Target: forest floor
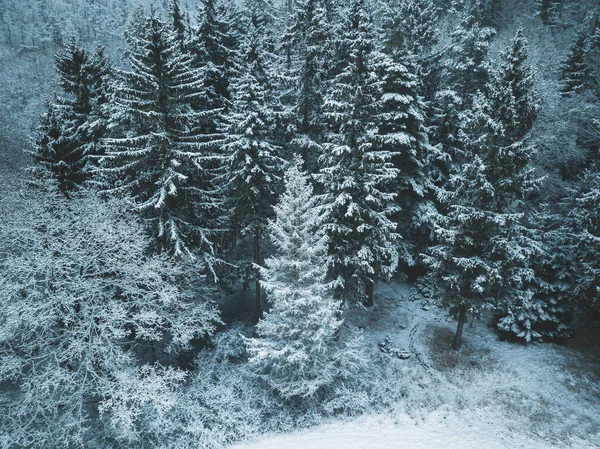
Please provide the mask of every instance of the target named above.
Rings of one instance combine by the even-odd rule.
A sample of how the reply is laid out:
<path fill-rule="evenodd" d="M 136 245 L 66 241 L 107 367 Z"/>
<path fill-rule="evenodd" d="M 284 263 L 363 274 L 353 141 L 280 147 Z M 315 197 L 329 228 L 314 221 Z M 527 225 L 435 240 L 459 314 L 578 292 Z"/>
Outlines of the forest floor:
<path fill-rule="evenodd" d="M 253 442 L 236 445 L 232 449 L 422 449 L 450 448 L 472 449 L 521 448 L 600 448 L 600 354 L 599 349 L 576 340 L 564 346 L 552 343 L 533 343 L 526 345 L 502 341 L 485 318 L 468 324 L 465 328 L 463 348 L 457 354 L 450 347 L 456 324 L 446 312 L 414 298 L 410 287 L 402 284 L 382 284 L 376 292 L 375 305 L 371 310 L 351 309 L 344 325 L 364 327 L 369 347 L 375 357 L 387 358 L 386 365 L 401 392 L 402 400 L 386 412 L 374 412 L 349 420 L 328 422 L 315 428 L 288 434 L 266 435 Z M 406 351 L 411 356 L 405 360 L 381 351 L 379 345 L 387 336 L 392 350 Z"/>

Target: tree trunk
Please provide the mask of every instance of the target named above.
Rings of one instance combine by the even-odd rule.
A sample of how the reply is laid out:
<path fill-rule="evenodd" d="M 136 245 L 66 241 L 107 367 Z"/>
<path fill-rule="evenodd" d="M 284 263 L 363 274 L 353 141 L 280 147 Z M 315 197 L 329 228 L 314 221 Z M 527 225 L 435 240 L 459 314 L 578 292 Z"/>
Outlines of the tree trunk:
<path fill-rule="evenodd" d="M 457 329 L 453 344 L 452 345 L 452 349 L 458 351 L 462 344 L 462 338 L 463 328 L 466 321 L 467 315 L 467 305 L 459 305 L 459 313 Z"/>
<path fill-rule="evenodd" d="M 367 307 L 372 307 L 374 303 L 373 299 L 374 291 L 374 281 L 373 281 L 369 279 L 365 281 L 365 294 L 366 296 L 364 300 L 363 305 Z"/>
<path fill-rule="evenodd" d="M 260 277 L 260 271 L 257 270 L 256 277 L 256 286 L 255 284 L 256 292 L 256 308 L 259 316 L 261 312 L 261 300 Z M 260 265 L 260 231 L 258 227 L 255 230 L 254 241 L 255 249 L 254 254 L 255 252 L 255 261 L 254 261 L 256 265 Z"/>

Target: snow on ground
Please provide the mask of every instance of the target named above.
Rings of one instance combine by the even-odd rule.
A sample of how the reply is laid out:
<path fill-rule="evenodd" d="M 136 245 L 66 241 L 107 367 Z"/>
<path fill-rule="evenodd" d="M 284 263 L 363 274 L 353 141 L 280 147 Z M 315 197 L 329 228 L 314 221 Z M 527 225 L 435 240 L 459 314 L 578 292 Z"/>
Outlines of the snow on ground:
<path fill-rule="evenodd" d="M 345 325 L 364 327 L 370 350 L 377 357 L 386 358 L 385 365 L 394 388 L 401 392 L 403 398 L 392 410 L 369 414 L 351 421 L 333 421 L 311 429 L 290 434 L 266 435 L 253 442 L 237 445 L 232 449 L 401 449 L 427 449 L 566 448 L 600 448 L 600 358 L 597 350 L 545 343 L 524 345 L 501 341 L 489 326 L 487 318 L 466 325 L 463 347 L 458 355 L 449 349 L 456 323 L 444 311 L 429 307 L 413 296 L 409 286 L 396 284 L 382 284 L 377 291 L 375 307 L 371 310 L 353 310 L 348 315 Z M 394 349 L 408 351 L 412 356 L 406 361 L 382 353 L 378 345 L 387 336 Z"/>

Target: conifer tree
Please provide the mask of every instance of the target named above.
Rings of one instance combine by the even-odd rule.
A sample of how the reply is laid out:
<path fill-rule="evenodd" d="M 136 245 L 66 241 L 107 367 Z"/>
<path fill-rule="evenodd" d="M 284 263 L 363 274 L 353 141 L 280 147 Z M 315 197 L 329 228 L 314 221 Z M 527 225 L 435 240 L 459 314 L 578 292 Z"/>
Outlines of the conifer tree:
<path fill-rule="evenodd" d="M 323 106 L 327 85 L 328 69 L 327 65 L 331 55 L 329 28 L 327 24 L 327 12 L 323 0 L 303 0 L 298 2 L 294 27 L 292 31 L 295 35 L 293 40 L 297 42 L 299 58 L 299 91 L 295 111 L 297 121 L 296 136 L 291 144 L 299 150 L 309 172 L 317 172 L 318 160 L 321 155 L 325 129 Z"/>
<path fill-rule="evenodd" d="M 391 10 L 393 15 L 395 11 L 399 20 L 399 26 L 407 49 L 414 55 L 421 58 L 430 51 L 437 42 L 439 15 L 438 10 L 435 4 L 432 0 L 400 0 L 398 7 Z"/>
<path fill-rule="evenodd" d="M 170 6 L 170 12 L 172 23 L 172 28 L 175 34 L 176 38 L 179 43 L 181 49 L 184 49 L 187 37 L 187 32 L 184 17 L 179 6 L 178 0 L 172 0 Z"/>
<path fill-rule="evenodd" d="M 326 144 L 322 168 L 318 178 L 325 189 L 324 199 L 328 206 L 328 221 L 325 228 L 329 238 L 329 249 L 333 274 L 340 294 L 351 298 L 362 299 L 366 305 L 372 305 L 374 284 L 379 277 L 389 277 L 397 267 L 398 255 L 395 243 L 397 238 L 396 225 L 388 217 L 394 212 L 393 201 L 396 195 L 385 191 L 384 185 L 396 179 L 397 171 L 390 163 L 394 153 L 380 147 L 377 118 L 382 111 L 381 94 L 381 82 L 374 69 L 373 43 L 370 26 L 370 20 L 363 0 L 354 0 L 346 37 L 351 53 L 351 59 L 341 73 L 335 78 L 333 92 L 325 104 L 326 116 L 330 124 L 331 131 Z"/>
<path fill-rule="evenodd" d="M 528 62 L 527 40 L 523 36 L 523 30 L 519 29 L 516 34 L 509 49 L 502 56 L 502 63 L 499 71 L 495 73 L 489 89 L 495 118 L 502 123 L 504 133 L 501 140 L 500 145 L 507 143 L 511 144 L 523 138 L 532 127 L 541 106 L 535 90 L 533 74 Z"/>
<path fill-rule="evenodd" d="M 271 206 L 275 203 L 280 181 L 280 172 L 284 161 L 278 157 L 279 148 L 272 143 L 272 131 L 275 118 L 270 102 L 271 96 L 266 85 L 262 82 L 265 72 L 261 55 L 262 48 L 259 42 L 249 38 L 244 47 L 247 64 L 234 85 L 234 98 L 231 110 L 225 119 L 224 133 L 226 137 L 224 149 L 228 162 L 223 178 L 227 194 L 231 226 L 234 233 L 251 234 L 254 240 L 254 263 L 260 265 L 260 242 L 262 232 L 266 224 Z M 256 281 L 256 309 L 261 312 L 260 284 Z M 257 33 L 250 31 L 249 36 L 257 37 Z"/>
<path fill-rule="evenodd" d="M 539 14 L 545 26 L 546 25 L 555 26 L 561 18 L 564 0 L 538 0 Z"/>
<path fill-rule="evenodd" d="M 201 108 L 221 109 L 224 114 L 231 103 L 230 79 L 233 74 L 233 67 L 235 55 L 232 45 L 234 40 L 230 28 L 231 24 L 224 15 L 224 11 L 220 6 L 218 0 L 203 0 L 198 8 L 198 25 L 194 32 L 192 39 L 189 45 L 189 49 L 193 56 L 193 65 L 197 68 L 202 68 L 205 74 L 205 97 L 198 100 L 202 102 Z M 215 122 L 212 131 L 216 131 L 219 126 L 219 122 Z"/>
<path fill-rule="evenodd" d="M 459 322 L 453 347 L 457 349 L 461 346 L 462 328 L 469 308 L 475 313 L 480 307 L 501 307 L 508 311 L 522 309 L 534 301 L 535 287 L 533 265 L 534 257 L 541 257 L 543 250 L 539 233 L 519 208 L 522 200 L 540 184 L 529 164 L 535 149 L 526 142 L 526 135 L 531 128 L 539 110 L 539 104 L 533 84 L 532 72 L 527 63 L 527 43 L 519 29 L 509 49 L 502 56 L 501 68 L 488 83 L 484 94 L 480 92 L 472 97 L 472 106 L 462 114 L 457 136 L 464 160 L 451 175 L 446 190 L 440 190 L 440 202 L 447 211 L 438 217 L 437 235 L 440 244 L 433 247 L 425 259 L 431 268 L 443 291 L 444 302 L 457 308 Z"/>
<path fill-rule="evenodd" d="M 106 192 L 132 197 L 142 215 L 150 224 L 155 237 L 158 251 L 166 251 L 176 255 L 199 253 L 211 266 L 212 252 L 211 236 L 214 232 L 209 219 L 213 218 L 219 202 L 214 192 L 209 162 L 214 158 L 205 141 L 204 129 L 216 112 L 209 109 L 195 111 L 191 108 L 197 98 L 205 95 L 203 72 L 192 67 L 187 57 L 181 52 L 175 35 L 153 9 L 146 19 L 144 27 L 129 35 L 130 48 L 127 55 L 132 71 L 120 71 L 112 91 L 112 101 L 114 126 L 121 132 L 121 136 L 106 139 L 107 153 L 102 171 L 109 177 L 110 184 Z"/>
<path fill-rule="evenodd" d="M 438 243 L 430 249 L 424 259 L 441 291 L 442 304 L 452 306 L 458 315 L 458 327 L 452 347 L 458 351 L 462 342 L 462 330 L 469 311 L 475 313 L 484 308 L 526 303 L 532 296 L 534 273 L 531 267 L 532 258 L 541 256 L 541 249 L 535 229 L 529 229 L 524 214 L 518 209 L 525 196 L 540 186 L 529 164 L 534 151 L 532 147 L 519 140 L 511 144 L 503 139 L 506 134 L 502 122 L 494 119 L 494 109 L 488 99 L 481 93 L 473 97 L 473 107 L 462 115 L 463 120 L 459 134 L 464 154 L 464 161 L 451 176 L 446 189 L 439 191 L 439 199 L 445 210 L 437 216 L 435 231 Z"/>
<path fill-rule="evenodd" d="M 414 232 L 422 232 L 427 223 L 418 222 L 416 210 L 430 205 L 426 197 L 427 192 L 432 185 L 428 170 L 429 160 L 432 154 L 424 125 L 425 107 L 418 93 L 420 87 L 414 58 L 406 48 L 397 29 L 385 26 L 381 32 L 383 40 L 382 53 L 377 56 L 377 71 L 382 82 L 382 92 L 380 110 L 376 118 L 378 127 L 379 148 L 393 155 L 392 162 L 398 174 L 392 182 L 386 184 L 386 191 L 396 193 L 396 203 L 399 207 L 393 218 L 399 223 L 400 232 L 403 238 L 400 247 L 401 258 L 409 265 L 413 265 L 420 250 L 416 254 L 412 247 L 425 245 L 428 236 L 420 235 L 415 238 Z"/>
<path fill-rule="evenodd" d="M 600 306 L 599 294 L 600 290 L 600 264 L 597 257 L 599 249 L 600 235 L 600 175 L 597 169 L 587 172 L 581 185 L 584 186 L 576 197 L 574 206 L 570 214 L 572 222 L 573 238 L 570 246 L 574 249 L 573 258 L 570 262 L 577 267 L 575 279 L 575 294 L 579 300 L 583 299 L 584 310 L 599 312 Z"/>
<path fill-rule="evenodd" d="M 455 31 L 451 34 L 452 40 L 449 57 L 445 65 L 445 84 L 447 88 L 456 92 L 463 101 L 463 108 L 468 108 L 470 96 L 483 89 L 488 81 L 490 73 L 490 66 L 487 58 L 489 50 L 489 42 L 496 32 L 491 28 L 482 26 L 480 12 L 476 6 L 472 6 L 465 14 Z"/>
<path fill-rule="evenodd" d="M 93 157 L 101 153 L 99 142 L 106 130 L 106 119 L 102 106 L 107 102 L 106 79 L 111 70 L 102 48 L 98 48 L 95 54 L 91 54 L 72 40 L 65 49 L 56 55 L 55 61 L 60 83 L 65 96 L 58 96 L 53 104 L 48 102 L 46 112 L 37 133 L 32 154 L 37 166 L 37 175 L 46 174 L 56 179 L 61 192 L 65 194 L 79 187 L 92 176 Z"/>
<path fill-rule="evenodd" d="M 340 328 L 339 305 L 332 298 L 331 286 L 326 283 L 327 269 L 327 239 L 321 227 L 322 214 L 305 173 L 301 172 L 302 160 L 297 158 L 285 174 L 285 190 L 275 208 L 275 219 L 268 224 L 270 237 L 276 253 L 265 261 L 265 267 L 261 268 L 262 284 L 268 294 L 271 310 L 263 315 L 256 328 L 258 336 L 246 340 L 251 365 L 272 388 L 286 398 L 297 396 L 303 397 L 312 396 L 322 388 L 332 383 L 336 374 L 335 338 Z"/>
<path fill-rule="evenodd" d="M 587 35 L 583 29 L 579 31 L 576 39 L 571 48 L 568 56 L 563 66 L 562 73 L 562 83 L 561 92 L 564 97 L 579 93 L 584 90 L 589 75 L 586 60 Z"/>

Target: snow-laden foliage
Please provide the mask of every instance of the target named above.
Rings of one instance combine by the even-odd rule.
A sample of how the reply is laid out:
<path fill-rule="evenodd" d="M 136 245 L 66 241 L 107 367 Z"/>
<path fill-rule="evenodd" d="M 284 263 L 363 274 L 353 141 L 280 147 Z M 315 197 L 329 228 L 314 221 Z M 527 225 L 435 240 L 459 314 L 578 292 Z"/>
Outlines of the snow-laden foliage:
<path fill-rule="evenodd" d="M 142 9 L 132 23 L 128 37 L 129 49 L 127 56 L 131 71 L 118 71 L 112 88 L 111 107 L 111 128 L 116 136 L 104 140 L 108 153 L 102 159 L 102 172 L 108 179 L 107 192 L 117 196 L 125 195 L 135 200 L 136 208 L 151 225 L 157 249 L 177 255 L 199 253 L 209 265 L 213 256 L 211 218 L 218 216 L 219 198 L 215 196 L 212 181 L 214 150 L 209 138 L 205 134 L 204 124 L 212 119 L 216 111 L 207 107 L 201 110 L 192 109 L 198 99 L 206 94 L 204 70 L 193 68 L 187 55 L 182 53 L 175 35 L 153 9 L 147 16 Z"/>
<path fill-rule="evenodd" d="M 299 87 L 295 105 L 296 135 L 292 141 L 292 145 L 302 157 L 308 170 L 312 172 L 318 171 L 318 160 L 322 155 L 325 126 L 323 106 L 328 85 L 329 69 L 332 53 L 332 39 L 330 25 L 327 20 L 327 12 L 326 3 L 322 0 L 303 0 L 297 3 L 293 25 L 290 31 L 293 47 L 296 51 L 298 62 L 298 81 Z"/>
<path fill-rule="evenodd" d="M 152 376 L 154 382 L 174 383 L 179 375 L 158 367 L 144 368 L 144 364 L 166 358 L 160 354 L 187 348 L 191 340 L 212 334 L 219 319 L 209 291 L 191 283 L 202 267 L 184 266 L 163 256 L 151 256 L 148 252 L 149 241 L 140 227 L 119 202 L 105 202 L 94 196 L 74 196 L 69 202 L 50 189 L 28 191 L 4 201 L 3 208 L 12 212 L 0 221 L 0 237 L 3 250 L 0 257 L 0 373 L 0 382 L 13 388 L 3 389 L 3 411 L 0 433 L 9 436 L 14 445 L 22 447 L 65 447 L 78 446 L 102 439 L 95 429 L 97 411 L 105 411 L 121 433 L 128 435 L 143 407 L 162 407 L 159 398 L 148 392 L 146 398 L 127 396 L 127 391 L 133 382 L 143 389 L 145 377 Z"/>
<path fill-rule="evenodd" d="M 376 279 L 389 277 L 396 269 L 398 261 L 396 224 L 388 217 L 397 210 L 393 203 L 396 194 L 385 190 L 385 184 L 395 181 L 399 171 L 391 163 L 395 153 L 388 148 L 382 148 L 377 119 L 382 112 L 382 83 L 375 70 L 373 38 L 369 13 L 363 0 L 355 0 L 352 5 L 345 38 L 349 46 L 350 58 L 342 71 L 334 80 L 334 89 L 325 104 L 325 112 L 330 128 L 318 180 L 325 188 L 324 201 L 327 205 L 327 221 L 325 229 L 329 239 L 330 261 L 338 290 L 348 298 L 364 300 L 366 304 L 372 304 L 373 297 L 372 290 Z"/>
<path fill-rule="evenodd" d="M 50 177 L 56 180 L 61 191 L 65 194 L 79 187 L 93 176 L 93 157 L 101 154 L 100 140 L 104 135 L 106 127 L 106 119 L 103 108 L 107 101 L 107 79 L 111 71 L 109 64 L 100 46 L 93 55 L 72 41 L 56 57 L 56 68 L 60 78 L 60 84 L 66 96 L 60 96 L 52 103 L 48 102 L 46 112 L 43 116 L 35 137 L 34 147 L 31 154 L 36 164 L 35 173 L 38 177 Z"/>
<path fill-rule="evenodd" d="M 299 170 L 302 162 L 299 158 L 285 174 L 286 189 L 275 209 L 275 219 L 269 223 L 269 231 L 276 253 L 265 261 L 265 267 L 261 268 L 262 286 L 266 290 L 271 307 L 257 324 L 257 336 L 247 340 L 247 348 L 250 355 L 250 363 L 265 382 L 282 396 L 286 398 L 297 396 L 304 397 L 315 395 L 319 390 L 332 384 L 340 377 L 348 377 L 352 372 L 345 372 L 339 359 L 345 356 L 337 347 L 336 338 L 341 325 L 339 303 L 333 299 L 331 285 L 326 283 L 327 269 L 327 238 L 321 226 L 323 218 L 305 174 Z"/>

